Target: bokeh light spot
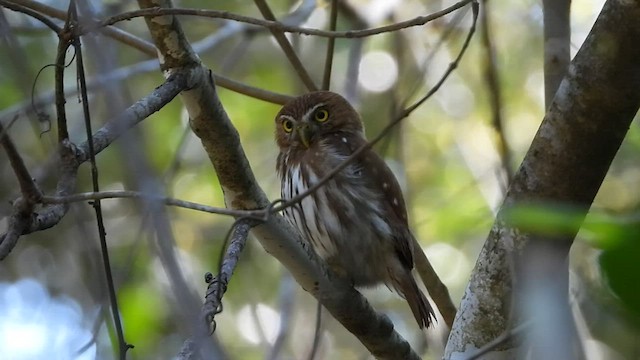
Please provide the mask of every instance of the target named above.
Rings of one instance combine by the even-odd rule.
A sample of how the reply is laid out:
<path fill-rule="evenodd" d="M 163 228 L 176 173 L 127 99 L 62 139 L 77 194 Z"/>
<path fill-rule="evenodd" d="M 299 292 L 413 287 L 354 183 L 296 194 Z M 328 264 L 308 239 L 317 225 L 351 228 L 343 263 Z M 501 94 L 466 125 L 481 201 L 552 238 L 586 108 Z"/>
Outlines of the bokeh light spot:
<path fill-rule="evenodd" d="M 398 75 L 398 69 L 397 64 L 394 58 L 386 52 L 380 51 L 371 51 L 364 55 L 359 65 L 359 72 L 358 83 L 366 90 L 372 92 L 383 92 L 391 88 L 396 82 Z"/>

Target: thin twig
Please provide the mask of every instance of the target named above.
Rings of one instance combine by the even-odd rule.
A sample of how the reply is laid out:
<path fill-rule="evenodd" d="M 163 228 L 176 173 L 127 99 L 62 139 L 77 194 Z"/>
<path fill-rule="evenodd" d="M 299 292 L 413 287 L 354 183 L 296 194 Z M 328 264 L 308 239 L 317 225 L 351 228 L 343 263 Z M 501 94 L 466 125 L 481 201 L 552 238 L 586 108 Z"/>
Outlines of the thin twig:
<path fill-rule="evenodd" d="M 335 38 L 329 38 L 327 42 L 327 51 L 325 60 L 325 64 L 322 87 L 323 90 L 330 90 L 330 85 L 332 69 L 333 59 L 335 44 Z M 330 30 L 335 31 L 337 23 L 338 7 L 338 0 L 332 0 L 331 4 L 330 25 Z"/>
<path fill-rule="evenodd" d="M 475 1 L 476 0 L 463 0 L 438 12 L 385 26 L 362 30 L 336 31 L 330 31 L 286 25 L 280 22 L 260 19 L 231 13 L 224 11 L 182 8 L 155 8 L 136 10 L 115 15 L 99 22 L 96 26 L 101 27 L 113 25 L 121 21 L 130 20 L 134 18 L 147 16 L 170 15 L 186 15 L 216 18 L 231 20 L 249 24 L 257 25 L 271 30 L 330 38 L 358 38 L 367 37 L 383 33 L 396 31 L 411 27 L 420 26 L 453 12 Z M 91 31 L 94 29 L 86 29 L 86 31 Z"/>
<path fill-rule="evenodd" d="M 502 162 L 502 166 L 507 176 L 508 183 L 510 183 L 513 177 L 514 170 L 511 164 L 511 155 L 505 134 L 502 107 L 502 99 L 500 82 L 498 68 L 496 62 L 495 48 L 493 44 L 491 33 L 491 28 L 490 13 L 488 5 L 488 0 L 484 0 L 484 4 L 480 19 L 481 23 L 481 37 L 485 53 L 485 74 L 491 111 L 492 111 L 492 125 L 498 136 L 496 142 L 496 147 Z"/>
<path fill-rule="evenodd" d="M 99 193 L 99 178 L 97 164 L 96 164 L 90 113 L 88 100 L 88 96 L 81 43 L 79 36 L 77 32 L 78 26 L 78 16 L 75 0 L 70 0 L 68 20 L 63 29 L 71 31 L 72 41 L 76 54 L 77 76 L 80 89 L 83 113 L 87 138 L 89 153 L 93 191 Z M 107 284 L 112 315 L 118 341 L 119 357 L 121 360 L 125 360 L 127 350 L 132 347 L 125 341 L 123 329 L 120 319 L 120 315 L 117 298 L 111 267 L 106 239 L 106 235 L 100 199 L 93 201 L 97 224 L 103 262 Z M 68 133 L 65 138 L 59 138 L 62 141 L 68 138 Z M 64 88 L 61 85 L 62 93 L 63 97 Z M 61 42 L 65 40 L 61 37 Z"/>
<path fill-rule="evenodd" d="M 56 115 L 58 127 L 58 142 L 61 142 L 69 138 L 67 125 L 65 105 L 66 101 L 64 94 L 64 73 L 66 66 L 66 54 L 67 50 L 71 44 L 71 33 L 74 29 L 71 29 L 70 21 L 66 21 L 62 30 L 58 35 L 58 45 L 55 66 L 55 95 Z"/>
<path fill-rule="evenodd" d="M 228 208 L 224 208 L 214 207 L 193 202 L 157 195 L 150 195 L 142 192 L 134 191 L 103 191 L 99 192 L 90 192 L 73 194 L 66 196 L 42 196 L 42 204 L 58 204 L 96 200 L 124 198 L 135 199 L 152 199 L 163 203 L 167 205 L 209 213 L 237 217 L 247 217 L 256 220 L 265 220 L 265 210 L 236 210 Z"/>
<path fill-rule="evenodd" d="M 310 360 L 314 360 L 317 354 L 317 352 L 320 346 L 322 335 L 322 326 L 321 322 L 322 316 L 322 304 L 318 300 L 316 310 L 316 315 L 314 331 L 314 335 L 312 343 L 312 347 L 307 359 Z"/>
<path fill-rule="evenodd" d="M 282 30 L 269 28 L 275 39 L 278 43 L 296 72 L 309 91 L 315 91 L 319 90 L 302 63 Z M 265 0 L 254 0 L 254 2 L 266 20 L 276 22 L 275 17 Z"/>

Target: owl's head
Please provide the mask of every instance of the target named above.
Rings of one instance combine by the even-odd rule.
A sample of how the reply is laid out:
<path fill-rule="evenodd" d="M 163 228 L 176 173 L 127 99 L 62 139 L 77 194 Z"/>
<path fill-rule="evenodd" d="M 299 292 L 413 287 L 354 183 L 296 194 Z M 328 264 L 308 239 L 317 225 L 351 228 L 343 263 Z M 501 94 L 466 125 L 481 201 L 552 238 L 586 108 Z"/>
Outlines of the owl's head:
<path fill-rule="evenodd" d="M 319 91 L 305 94 L 294 99 L 285 105 L 276 116 L 275 120 L 276 128 L 275 133 L 276 141 L 281 151 L 285 151 L 290 149 L 305 150 L 329 134 L 340 132 L 363 134 L 363 125 L 357 112 L 343 97 L 335 93 L 327 91 Z"/>

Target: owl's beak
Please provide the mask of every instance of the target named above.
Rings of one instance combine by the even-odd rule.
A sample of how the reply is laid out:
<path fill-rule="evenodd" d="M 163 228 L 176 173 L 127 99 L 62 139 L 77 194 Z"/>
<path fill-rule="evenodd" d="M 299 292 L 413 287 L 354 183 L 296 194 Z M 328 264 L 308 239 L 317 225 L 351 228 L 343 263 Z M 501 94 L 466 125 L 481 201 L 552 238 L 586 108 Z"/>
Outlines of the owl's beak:
<path fill-rule="evenodd" d="M 305 147 L 305 148 L 309 148 L 309 142 L 311 134 L 311 133 L 310 129 L 308 125 L 303 123 L 303 124 L 298 125 L 296 129 L 300 140 Z"/>

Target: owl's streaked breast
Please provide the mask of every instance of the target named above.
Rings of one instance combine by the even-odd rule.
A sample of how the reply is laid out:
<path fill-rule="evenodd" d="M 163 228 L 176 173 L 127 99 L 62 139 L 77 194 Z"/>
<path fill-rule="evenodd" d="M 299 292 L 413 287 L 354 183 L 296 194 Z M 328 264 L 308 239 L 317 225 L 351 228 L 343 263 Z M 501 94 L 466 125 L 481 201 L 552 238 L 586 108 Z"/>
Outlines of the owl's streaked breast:
<path fill-rule="evenodd" d="M 313 193 L 303 199 L 299 203 L 284 210 L 285 217 L 297 228 L 318 254 L 337 272 L 343 272 L 352 276 L 354 283 L 364 285 L 372 284 L 380 280 L 380 274 L 365 273 L 362 269 L 371 268 L 366 264 L 373 259 L 383 259 L 387 250 L 377 246 L 371 246 L 372 241 L 379 242 L 391 236 L 391 230 L 382 213 L 379 196 L 363 185 L 360 169 L 355 165 L 349 165 Z M 290 199 L 304 192 L 338 164 L 346 158 L 330 152 L 323 152 L 324 156 L 320 159 L 305 162 L 293 161 L 284 153 L 280 159 L 278 168 L 281 179 L 281 195 L 283 199 Z M 370 213 L 374 216 L 363 216 Z M 379 253 L 374 252 L 384 250 Z"/>

